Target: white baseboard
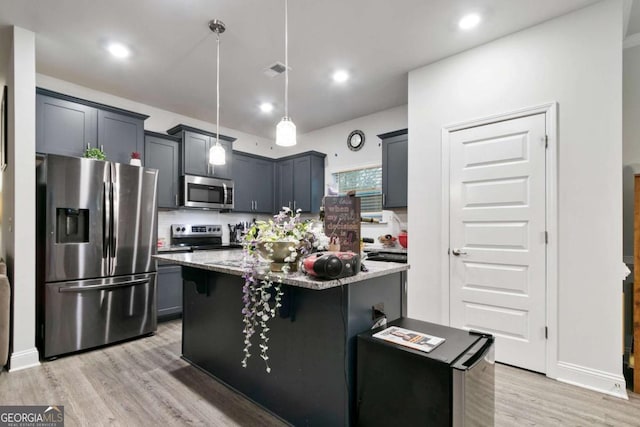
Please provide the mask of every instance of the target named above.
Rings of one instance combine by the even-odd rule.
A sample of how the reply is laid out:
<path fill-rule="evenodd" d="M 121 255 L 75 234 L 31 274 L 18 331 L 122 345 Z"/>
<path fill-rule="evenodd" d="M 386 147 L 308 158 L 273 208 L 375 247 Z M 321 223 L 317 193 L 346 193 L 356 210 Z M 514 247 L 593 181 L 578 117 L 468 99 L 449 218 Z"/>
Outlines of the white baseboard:
<path fill-rule="evenodd" d="M 626 388 L 626 381 L 622 375 L 617 375 L 565 362 L 558 362 L 557 369 L 557 380 L 563 382 L 602 393 L 628 400 Z"/>
<path fill-rule="evenodd" d="M 37 366 L 40 365 L 38 349 L 34 348 L 25 350 L 21 351 L 12 353 L 10 359 L 10 372 L 12 372 Z"/>

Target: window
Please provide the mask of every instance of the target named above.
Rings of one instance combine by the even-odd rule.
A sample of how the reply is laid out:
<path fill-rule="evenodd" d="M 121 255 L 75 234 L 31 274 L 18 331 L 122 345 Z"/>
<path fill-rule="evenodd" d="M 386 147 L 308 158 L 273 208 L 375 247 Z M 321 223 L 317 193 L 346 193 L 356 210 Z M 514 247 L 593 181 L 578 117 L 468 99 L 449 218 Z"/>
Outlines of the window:
<path fill-rule="evenodd" d="M 339 195 L 345 195 L 350 191 L 355 190 L 357 196 L 361 198 L 361 212 L 380 212 L 382 209 L 382 166 L 378 166 L 333 173 L 333 179 L 337 187 Z"/>

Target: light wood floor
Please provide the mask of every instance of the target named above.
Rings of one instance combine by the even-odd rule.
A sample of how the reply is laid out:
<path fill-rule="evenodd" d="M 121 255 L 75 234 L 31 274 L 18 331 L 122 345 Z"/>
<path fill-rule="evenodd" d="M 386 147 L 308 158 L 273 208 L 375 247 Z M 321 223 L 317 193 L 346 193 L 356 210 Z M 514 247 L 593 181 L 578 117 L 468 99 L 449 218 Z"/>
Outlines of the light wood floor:
<path fill-rule="evenodd" d="M 180 359 L 181 321 L 161 323 L 155 336 L 43 363 L 40 367 L 0 375 L 0 404 L 36 404 L 40 405 L 59 404 L 65 406 L 66 426 L 89 426 L 112 425 L 120 426 L 193 425 L 218 426 L 282 426 L 282 422 Z M 496 371 L 496 426 L 640 426 L 640 395 L 631 393 L 628 401 L 593 392 L 548 379 L 544 376 L 498 364 Z"/>

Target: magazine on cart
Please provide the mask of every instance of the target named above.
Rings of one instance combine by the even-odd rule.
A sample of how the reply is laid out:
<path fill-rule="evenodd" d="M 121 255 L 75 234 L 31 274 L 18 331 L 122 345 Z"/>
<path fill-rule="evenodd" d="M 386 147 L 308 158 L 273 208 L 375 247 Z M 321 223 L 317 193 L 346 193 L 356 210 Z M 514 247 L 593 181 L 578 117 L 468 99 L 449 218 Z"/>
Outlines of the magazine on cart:
<path fill-rule="evenodd" d="M 426 352 L 430 352 L 444 341 L 446 339 L 398 327 L 393 326 L 385 329 L 373 335 L 373 337 L 385 340 L 394 343 L 422 351 Z"/>

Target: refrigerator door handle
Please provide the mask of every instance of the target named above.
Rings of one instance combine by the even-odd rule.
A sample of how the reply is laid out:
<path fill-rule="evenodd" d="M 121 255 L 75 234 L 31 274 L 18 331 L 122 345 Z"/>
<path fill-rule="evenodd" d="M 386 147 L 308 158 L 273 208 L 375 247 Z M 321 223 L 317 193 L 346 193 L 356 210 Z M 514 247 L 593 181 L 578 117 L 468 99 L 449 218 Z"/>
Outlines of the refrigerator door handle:
<path fill-rule="evenodd" d="M 115 205 L 119 202 L 114 197 L 114 192 L 113 183 L 111 183 L 110 188 L 111 211 L 110 216 L 111 217 L 110 222 L 111 239 L 110 240 L 110 257 L 115 258 L 116 254 L 116 250 L 118 226 L 118 207 Z"/>
<path fill-rule="evenodd" d="M 111 237 L 110 234 L 110 225 L 111 221 L 110 212 L 111 207 L 110 196 L 109 183 L 105 182 L 103 185 L 103 225 L 102 223 L 103 231 L 103 258 L 107 258 L 109 255 L 109 242 Z"/>
<path fill-rule="evenodd" d="M 60 293 L 75 292 L 95 291 L 111 289 L 145 284 L 149 282 L 149 279 L 139 279 L 141 280 L 136 280 L 119 283 L 104 284 L 84 286 L 72 286 L 58 288 Z"/>

